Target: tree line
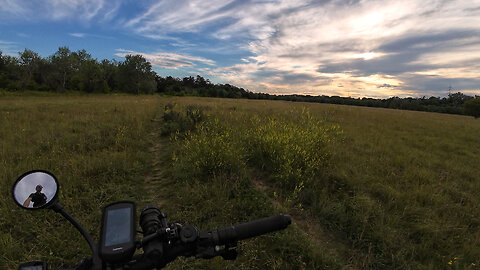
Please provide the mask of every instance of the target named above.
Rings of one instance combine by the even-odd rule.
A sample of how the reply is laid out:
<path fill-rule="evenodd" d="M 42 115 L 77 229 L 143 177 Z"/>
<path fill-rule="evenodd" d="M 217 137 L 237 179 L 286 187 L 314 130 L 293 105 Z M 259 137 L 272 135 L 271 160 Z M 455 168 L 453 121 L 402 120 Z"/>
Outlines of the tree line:
<path fill-rule="evenodd" d="M 228 84 L 214 84 L 198 75 L 195 77 L 186 77 L 182 79 L 169 76 L 165 77 L 156 76 L 157 86 L 157 92 L 172 95 L 181 95 L 212 97 L 231 98 L 261 99 L 270 100 L 280 100 L 298 102 L 309 102 L 363 106 L 410 110 L 433 112 L 456 114 L 465 114 L 480 117 L 480 96 L 475 97 L 466 95 L 460 92 L 451 93 L 446 97 L 423 97 L 417 98 L 409 97 L 405 98 L 395 97 L 391 97 L 386 99 L 358 98 L 320 95 L 322 96 L 300 95 L 275 95 L 264 93 L 256 93 Z"/>
<path fill-rule="evenodd" d="M 31 90 L 64 92 L 72 90 L 93 93 L 123 92 L 136 94 L 145 93 L 154 93 L 156 89 L 155 74 L 152 70 L 151 64 L 143 57 L 139 55 L 127 55 L 124 61 L 106 60 L 99 61 L 84 50 L 72 51 L 67 47 L 60 47 L 53 55 L 43 58 L 36 52 L 26 49 L 16 57 L 5 55 L 0 51 L 0 89 L 11 91 Z"/>
<path fill-rule="evenodd" d="M 152 69 L 152 65 L 142 55 L 127 55 L 124 61 L 110 60 L 97 60 L 84 50 L 72 51 L 67 47 L 59 47 L 57 51 L 50 56 L 43 58 L 36 52 L 26 49 L 16 57 L 4 54 L 0 50 L 0 90 L 15 91 L 29 90 L 62 92 L 71 91 L 79 91 L 89 93 L 99 93 L 122 92 L 136 94 L 144 94 L 161 93 L 171 95 L 183 95 L 228 98 L 262 99 L 339 104 L 423 111 L 480 116 L 480 96 L 475 97 L 466 95 L 460 92 L 454 93 L 442 98 L 438 97 L 405 98 L 393 97 L 385 99 L 358 98 L 320 95 L 322 96 L 300 95 L 276 95 L 264 93 L 257 93 L 229 84 L 215 84 L 199 75 L 195 77 L 176 78 L 171 76 L 162 77 L 157 75 Z"/>

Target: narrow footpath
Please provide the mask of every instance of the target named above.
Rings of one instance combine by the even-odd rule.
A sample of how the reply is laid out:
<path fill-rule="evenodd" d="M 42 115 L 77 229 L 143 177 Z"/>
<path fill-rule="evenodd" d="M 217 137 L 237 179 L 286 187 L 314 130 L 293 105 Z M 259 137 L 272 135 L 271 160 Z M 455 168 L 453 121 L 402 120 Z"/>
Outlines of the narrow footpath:
<path fill-rule="evenodd" d="M 359 269 L 368 269 L 369 261 L 369 255 L 360 254 L 350 247 L 350 245 L 345 241 L 339 239 L 334 235 L 325 231 L 319 222 L 308 216 L 304 211 L 294 207 L 289 207 L 284 198 L 276 198 L 272 196 L 274 189 L 265 182 L 258 178 L 254 178 L 253 181 L 255 188 L 265 194 L 269 198 L 276 208 L 287 212 L 292 218 L 293 225 L 298 227 L 303 232 L 307 235 L 313 247 L 327 246 L 336 252 L 347 264 L 344 269 L 354 270 Z"/>
<path fill-rule="evenodd" d="M 144 186 L 145 194 L 143 199 L 144 205 L 153 204 L 161 208 L 166 205 L 167 199 L 167 195 L 166 188 L 171 180 L 167 177 L 165 177 L 164 169 L 168 164 L 169 160 L 166 151 L 162 151 L 164 147 L 163 143 L 167 143 L 167 140 L 161 136 L 161 120 L 158 114 L 157 117 L 151 120 L 153 127 L 149 135 L 150 146 L 149 151 L 152 155 L 152 171 L 145 178 Z"/>
<path fill-rule="evenodd" d="M 268 184 L 258 178 L 253 180 L 255 188 L 265 194 L 277 208 L 290 214 L 293 221 L 293 226 L 297 227 L 307 235 L 311 242 L 313 247 L 318 246 L 327 246 L 336 252 L 346 262 L 345 269 L 368 269 L 369 259 L 368 254 L 360 254 L 350 247 L 350 245 L 344 241 L 339 239 L 330 233 L 326 232 L 318 222 L 314 220 L 299 209 L 290 207 L 280 198 L 276 198 L 272 196 L 274 190 Z M 169 152 L 165 150 L 170 140 L 161 136 L 161 124 L 162 120 L 159 113 L 156 118 L 152 119 L 152 130 L 149 135 L 150 146 L 149 150 L 152 155 L 152 170 L 145 178 L 144 186 L 145 194 L 142 205 L 153 204 L 163 209 L 167 204 L 169 195 L 168 187 L 171 185 L 172 177 L 168 177 L 165 172 L 170 163 Z"/>

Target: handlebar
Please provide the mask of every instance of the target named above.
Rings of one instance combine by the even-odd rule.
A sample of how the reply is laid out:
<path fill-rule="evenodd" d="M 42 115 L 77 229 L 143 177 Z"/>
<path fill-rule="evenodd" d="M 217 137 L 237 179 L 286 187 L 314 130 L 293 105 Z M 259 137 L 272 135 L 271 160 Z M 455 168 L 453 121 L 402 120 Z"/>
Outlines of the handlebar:
<path fill-rule="evenodd" d="M 187 257 L 194 256 L 197 258 L 209 259 L 218 256 L 220 256 L 227 260 L 234 260 L 237 256 L 237 252 L 235 248 L 238 240 L 239 241 L 276 231 L 284 229 L 291 224 L 291 216 L 282 214 L 235 225 L 199 232 L 193 225 L 182 225 L 178 223 L 173 223 L 167 224 L 166 219 L 166 214 L 161 212 L 157 207 L 151 205 L 143 209 L 140 221 L 143 230 L 144 238 L 137 240 L 137 248 L 143 247 L 144 254 L 134 255 L 128 262 L 113 267 L 107 265 L 107 269 L 117 269 L 147 270 L 155 268 L 160 269 L 180 256 Z M 74 269 L 79 270 L 88 269 L 92 269 L 92 258 L 84 258 Z"/>
<path fill-rule="evenodd" d="M 237 254 L 235 249 L 230 249 L 236 246 L 237 241 L 243 240 L 264 234 L 284 229 L 291 224 L 291 217 L 287 215 L 282 214 L 265 218 L 249 222 L 197 233 L 195 226 L 187 225 L 180 228 L 178 241 L 168 246 L 163 254 L 152 257 L 147 254 L 138 255 L 134 256 L 129 267 L 133 270 L 143 270 L 162 267 L 180 256 L 188 257 L 193 256 L 200 258 L 209 259 L 219 255 L 228 260 L 235 259 Z M 226 247 L 222 248 L 223 244 Z"/>
<path fill-rule="evenodd" d="M 219 240 L 218 244 L 222 245 L 228 243 L 242 240 L 261 235 L 267 233 L 279 230 L 284 229 L 291 224 L 291 217 L 288 215 L 281 214 L 279 215 L 265 218 L 233 226 L 226 227 L 217 229 Z"/>
<path fill-rule="evenodd" d="M 120 201 L 109 204 L 102 209 L 102 219 L 100 241 L 97 247 L 92 238 L 74 218 L 68 214 L 58 200 L 57 193 L 58 183 L 53 174 L 40 170 L 34 170 L 24 174 L 18 178 L 13 187 L 13 197 L 18 205 L 25 208 L 15 195 L 17 191 L 26 184 L 36 182 L 24 179 L 43 179 L 55 187 L 55 194 L 48 203 L 35 209 L 47 208 L 51 209 L 65 217 L 82 234 L 89 244 L 93 255 L 89 258 L 84 258 L 73 268 L 77 270 L 126 269 L 159 269 L 180 256 L 209 259 L 219 255 L 226 260 L 234 260 L 237 256 L 236 246 L 238 241 L 286 228 L 291 222 L 291 216 L 282 214 L 232 226 L 224 227 L 212 230 L 200 232 L 193 225 L 184 225 L 177 223 L 167 223 L 167 214 L 160 211 L 156 205 L 148 205 L 141 212 L 139 223 L 142 229 L 143 238 L 136 238 L 136 207 L 133 201 Z M 33 261 L 19 264 L 19 270 L 29 270 L 33 269 L 46 270 L 47 266 L 46 261 Z M 133 256 L 135 249 L 143 248 L 143 254 Z"/>

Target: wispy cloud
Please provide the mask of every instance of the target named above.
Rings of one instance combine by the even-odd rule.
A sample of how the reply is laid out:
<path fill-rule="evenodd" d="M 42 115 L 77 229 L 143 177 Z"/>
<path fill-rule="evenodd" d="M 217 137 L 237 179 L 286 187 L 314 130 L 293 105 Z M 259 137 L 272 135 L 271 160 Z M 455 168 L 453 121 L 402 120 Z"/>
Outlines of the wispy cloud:
<path fill-rule="evenodd" d="M 131 50 L 117 49 L 118 52 L 114 54 L 120 57 L 124 57 L 128 55 L 141 55 L 150 62 L 153 66 L 168 69 L 176 69 L 188 67 L 193 67 L 199 65 L 208 65 L 212 66 L 216 63 L 212 60 L 200 57 L 192 56 L 188 55 L 184 55 L 173 53 L 160 52 L 154 53 L 148 53 L 136 52 Z"/>
<path fill-rule="evenodd" d="M 84 33 L 69 33 L 69 35 L 75 37 L 79 38 L 83 38 L 87 35 Z"/>
<path fill-rule="evenodd" d="M 465 92 L 480 92 L 480 29 L 480 0 L 295 0 L 186 0 L 170 1 L 166 0 L 134 1 L 81 0 L 77 1 L 57 0 L 37 0 L 34 5 L 31 0 L 3 0 L 0 6 L 0 23 L 8 24 L 15 20 L 84 23 L 89 26 L 95 23 L 111 30 L 119 44 L 114 44 L 109 48 L 127 47 L 133 50 L 118 50 L 115 55 L 141 54 L 159 68 L 177 69 L 176 73 L 200 72 L 215 80 L 230 82 L 249 89 L 281 93 L 335 94 L 356 96 L 427 95 L 443 94 L 450 85 Z M 99 32 L 83 30 L 71 30 L 70 35 L 88 40 L 106 32 Z M 141 48 L 134 47 L 137 42 L 146 41 Z"/>
<path fill-rule="evenodd" d="M 19 16 L 23 15 L 26 12 L 27 8 L 19 2 L 21 1 L 13 0 L 3 0 L 0 6 L 0 14 L 4 16 L 8 15 L 15 16 Z"/>
<path fill-rule="evenodd" d="M 36 0 L 33 5 L 30 0 L 4 0 L 0 6 L 0 14 L 4 19 L 13 20 L 31 20 L 35 21 L 40 20 L 49 20 L 53 21 L 68 20 L 88 22 L 94 18 L 98 18 L 100 20 L 110 20 L 116 15 L 120 6 L 123 1 L 89 0 L 70 1 L 68 0 Z"/>
<path fill-rule="evenodd" d="M 480 40 L 475 37 L 480 35 L 480 2 L 467 0 L 444 1 L 440 0 L 407 0 L 403 1 L 389 0 L 345 1 L 338 0 L 326 1 L 221 1 L 213 4 L 202 1 L 159 1 L 142 14 L 128 22 L 127 26 L 134 28 L 136 32 L 143 35 L 167 34 L 180 31 L 207 35 L 222 40 L 239 40 L 245 42 L 242 46 L 252 54 L 250 58 L 240 58 L 237 65 L 202 70 L 212 75 L 254 87 L 263 81 L 263 87 L 273 90 L 284 89 L 299 89 L 320 93 L 327 91 L 334 92 L 350 90 L 379 96 L 379 90 L 386 95 L 411 95 L 417 89 L 424 91 L 435 91 L 432 87 L 439 87 L 444 81 L 437 80 L 449 78 L 454 84 L 469 77 L 471 85 L 464 85 L 467 89 L 480 84 L 480 79 L 475 80 L 471 77 L 480 72 L 477 64 L 480 57 Z M 421 81 L 422 71 L 434 73 L 439 77 L 427 76 Z M 406 42 L 407 48 L 394 48 L 396 42 Z"/>
<path fill-rule="evenodd" d="M 173 1 L 159 0 L 142 14 L 128 21 L 126 25 L 135 29 L 138 33 L 145 34 L 154 34 L 183 31 L 184 32 L 193 32 L 202 30 L 205 27 L 225 17 L 228 13 L 222 11 L 226 8 L 234 1 L 230 0 L 222 0 L 202 1 L 198 0 L 190 1 L 181 0 L 177 1 Z"/>
<path fill-rule="evenodd" d="M 0 52 L 1 50 L 3 54 L 8 55 L 14 56 L 18 56 L 19 48 L 18 50 L 18 45 L 16 42 L 4 41 L 0 40 Z"/>

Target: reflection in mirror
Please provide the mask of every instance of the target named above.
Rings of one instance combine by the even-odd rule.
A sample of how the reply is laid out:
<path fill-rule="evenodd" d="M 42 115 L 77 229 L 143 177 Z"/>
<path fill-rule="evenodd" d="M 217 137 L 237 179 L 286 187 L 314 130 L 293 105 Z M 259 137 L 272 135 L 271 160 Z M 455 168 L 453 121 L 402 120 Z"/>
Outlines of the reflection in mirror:
<path fill-rule="evenodd" d="M 14 188 L 14 197 L 17 203 L 22 206 L 26 208 L 39 208 L 47 204 L 55 197 L 57 190 L 57 183 L 54 177 L 48 173 L 36 171 L 25 175 L 20 179 L 17 182 Z"/>

